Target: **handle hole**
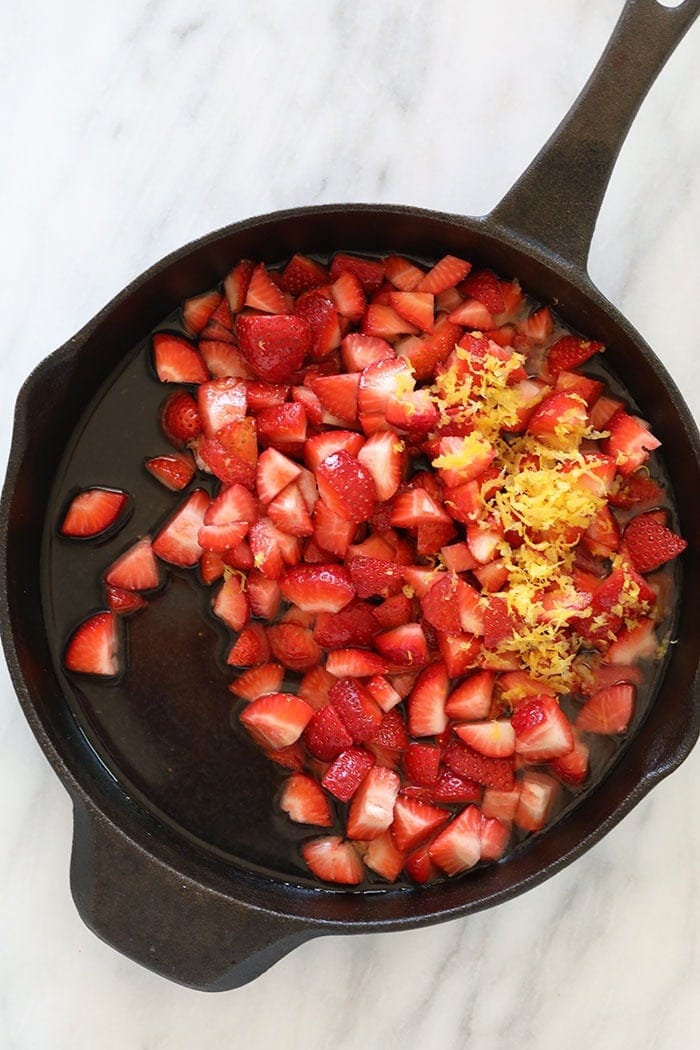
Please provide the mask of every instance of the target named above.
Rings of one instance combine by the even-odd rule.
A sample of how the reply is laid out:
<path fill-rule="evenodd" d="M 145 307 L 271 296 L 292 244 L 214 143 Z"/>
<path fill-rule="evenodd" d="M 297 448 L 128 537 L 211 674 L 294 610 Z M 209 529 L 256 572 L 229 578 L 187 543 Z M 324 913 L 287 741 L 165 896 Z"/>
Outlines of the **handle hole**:
<path fill-rule="evenodd" d="M 668 8 L 674 8 L 682 6 L 685 2 L 685 0 L 655 0 L 659 5 Z"/>

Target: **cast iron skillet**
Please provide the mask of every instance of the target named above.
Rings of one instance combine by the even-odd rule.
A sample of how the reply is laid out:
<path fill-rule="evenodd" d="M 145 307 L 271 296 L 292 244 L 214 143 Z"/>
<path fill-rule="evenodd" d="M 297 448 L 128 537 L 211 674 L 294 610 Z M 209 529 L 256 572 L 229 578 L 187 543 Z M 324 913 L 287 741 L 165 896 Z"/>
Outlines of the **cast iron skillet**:
<path fill-rule="evenodd" d="M 700 483 L 700 439 L 689 412 L 671 378 L 643 340 L 591 284 L 586 269 L 588 249 L 609 175 L 628 127 L 653 80 L 700 10 L 700 0 L 669 10 L 650 0 L 628 0 L 605 54 L 573 108 L 524 175 L 488 217 L 467 218 L 398 206 L 339 205 L 296 209 L 238 223 L 187 246 L 151 268 L 34 371 L 19 394 L 10 460 L 0 511 L 0 541 L 3 556 L 2 635 L 14 684 L 30 725 L 73 800 L 75 819 L 71 874 L 72 893 L 82 918 L 100 937 L 131 958 L 172 980 L 204 990 L 223 990 L 248 982 L 300 943 L 319 935 L 403 929 L 441 921 L 497 904 L 545 880 L 588 849 L 688 755 L 700 732 L 700 656 L 696 630 L 700 615 L 700 551 L 697 545 L 696 504 Z M 232 861 L 168 821 L 149 798 L 133 791 L 117 764 L 102 763 L 69 709 L 70 683 L 63 677 L 41 590 L 42 538 L 55 475 L 84 409 L 131 349 L 184 298 L 215 284 L 240 256 L 277 262 L 297 251 L 322 255 L 335 251 L 396 252 L 430 260 L 451 252 L 519 280 L 543 302 L 553 302 L 570 324 L 610 347 L 606 358 L 662 441 L 666 468 L 675 493 L 681 531 L 692 542 L 684 560 L 675 645 L 651 710 L 600 788 L 581 800 L 573 812 L 508 859 L 434 887 L 353 893 L 315 888 L 263 864 Z M 230 781 L 239 793 L 251 792 L 250 767 L 241 762 Z"/>

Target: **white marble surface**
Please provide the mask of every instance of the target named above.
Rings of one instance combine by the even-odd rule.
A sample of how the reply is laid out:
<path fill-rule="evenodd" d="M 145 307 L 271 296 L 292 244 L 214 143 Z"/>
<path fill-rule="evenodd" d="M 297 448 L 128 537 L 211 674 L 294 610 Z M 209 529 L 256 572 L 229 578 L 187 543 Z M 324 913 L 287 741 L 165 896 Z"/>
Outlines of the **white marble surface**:
<path fill-rule="evenodd" d="M 495 0 L 487 5 L 457 0 L 295 0 L 213 2 L 176 0 L 69 0 L 63 4 L 29 0 L 4 6 L 0 19 L 0 124 L 4 146 L 0 177 L 1 457 L 5 462 L 15 393 L 31 367 L 76 330 L 136 273 L 192 237 L 245 216 L 303 203 L 351 200 L 402 202 L 475 214 L 492 207 L 553 128 L 590 71 L 622 6 L 620 0 Z M 247 988 L 213 997 L 175 987 L 114 953 L 83 928 L 68 894 L 71 806 L 24 722 L 3 665 L 0 694 L 0 1043 L 3 1050 L 206 1050 L 234 1045 L 258 1048 L 496 1048 L 670 1050 L 691 1045 L 700 1024 L 700 751 L 694 755 L 581 861 L 524 897 L 467 920 L 419 931 L 310 942 Z M 590 262 L 593 277 L 657 350 L 700 416 L 696 321 L 700 216 L 700 27 L 678 49 L 642 109 L 623 151 L 602 211 Z"/>

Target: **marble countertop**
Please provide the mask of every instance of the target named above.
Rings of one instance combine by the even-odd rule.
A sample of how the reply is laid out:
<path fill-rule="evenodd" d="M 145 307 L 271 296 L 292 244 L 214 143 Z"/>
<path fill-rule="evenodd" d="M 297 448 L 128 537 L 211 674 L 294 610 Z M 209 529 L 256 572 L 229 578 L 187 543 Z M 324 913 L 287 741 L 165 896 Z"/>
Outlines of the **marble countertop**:
<path fill-rule="evenodd" d="M 482 214 L 495 204 L 554 128 L 596 62 L 622 6 L 621 0 L 462 3 L 458 0 L 241 2 L 166 0 L 72 0 L 62 6 L 31 0 L 4 8 L 0 36 L 0 117 L 4 146 L 0 176 L 1 456 L 8 452 L 14 398 L 29 369 L 76 331 L 131 278 L 165 254 L 200 234 L 246 216 L 300 204 L 349 200 L 405 203 L 470 214 Z M 207 1050 L 240 1043 L 253 1050 L 281 1045 L 290 1050 L 442 1047 L 637 1050 L 677 1050 L 700 1025 L 700 825 L 693 807 L 700 802 L 699 750 L 585 857 L 527 895 L 474 917 L 418 931 L 311 941 L 246 988 L 214 996 L 179 988 L 129 962 L 96 939 L 78 919 L 68 888 L 72 807 L 25 724 L 3 663 L 0 681 L 0 1046 L 5 1050 Z M 656 349 L 700 418 L 696 326 L 700 213 L 700 28 L 695 27 L 671 59 L 644 105 L 624 147 L 602 209 L 590 260 L 591 277 Z"/>

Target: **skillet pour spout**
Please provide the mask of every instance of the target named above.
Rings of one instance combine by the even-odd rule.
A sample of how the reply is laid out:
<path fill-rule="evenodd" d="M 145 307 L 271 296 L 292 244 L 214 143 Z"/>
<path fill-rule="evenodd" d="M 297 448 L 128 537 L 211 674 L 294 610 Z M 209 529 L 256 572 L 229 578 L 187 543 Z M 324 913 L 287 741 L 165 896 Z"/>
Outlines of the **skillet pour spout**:
<path fill-rule="evenodd" d="M 469 914 L 508 899 L 545 880 L 591 847 L 689 754 L 700 732 L 700 648 L 695 627 L 700 618 L 700 553 L 697 542 L 695 495 L 700 489 L 700 435 L 673 380 L 640 336 L 591 283 L 585 266 L 597 216 L 617 154 L 637 110 L 659 71 L 700 11 L 700 0 L 667 9 L 653 0 L 628 0 L 601 60 L 568 115 L 514 187 L 487 217 L 466 218 L 401 206 L 342 205 L 295 209 L 251 219 L 212 233 L 162 260 L 127 287 L 71 340 L 46 359 L 27 380 L 18 398 L 11 454 L 0 509 L 0 549 L 4 578 L 0 606 L 3 641 L 16 692 L 34 733 L 75 804 L 71 891 L 82 918 L 97 935 L 135 961 L 183 985 L 211 991 L 233 988 L 250 981 L 303 941 L 322 935 L 412 928 Z M 648 714 L 599 789 L 583 797 L 569 814 L 498 864 L 476 868 L 465 877 L 418 889 L 348 892 L 302 885 L 244 857 L 235 863 L 162 820 L 154 806 L 109 771 L 74 719 L 42 600 L 42 557 L 46 536 L 45 518 L 57 470 L 85 408 L 123 363 L 124 350 L 135 346 L 185 298 L 217 283 L 239 257 L 276 262 L 297 252 L 326 256 L 337 250 L 371 254 L 393 252 L 428 260 L 451 252 L 519 280 L 537 299 L 553 302 L 569 324 L 606 344 L 612 372 L 628 377 L 625 385 L 662 442 L 667 473 L 675 494 L 680 529 L 691 542 L 685 556 L 672 651 Z M 250 791 L 245 769 L 240 772 L 240 791 Z"/>

